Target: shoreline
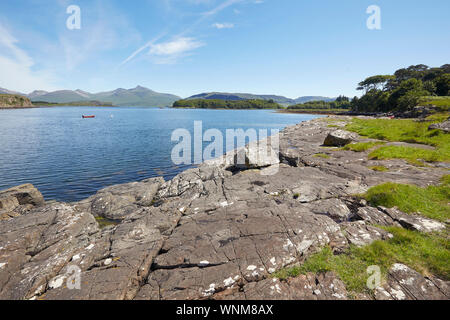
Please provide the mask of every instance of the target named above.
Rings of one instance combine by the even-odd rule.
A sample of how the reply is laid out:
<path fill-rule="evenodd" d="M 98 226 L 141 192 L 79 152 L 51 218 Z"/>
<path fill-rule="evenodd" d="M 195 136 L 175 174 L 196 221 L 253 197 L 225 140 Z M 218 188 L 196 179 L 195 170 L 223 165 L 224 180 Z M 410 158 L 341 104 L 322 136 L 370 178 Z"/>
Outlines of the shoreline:
<path fill-rule="evenodd" d="M 328 127 L 330 122 L 342 129 L 351 118 L 334 116 L 306 121 L 284 128 L 279 134 L 279 157 L 254 162 L 250 152 L 246 152 L 246 166 L 238 168 L 216 163 L 223 158 L 230 158 L 238 149 L 184 171 L 167 181 L 160 177 L 108 187 L 79 202 L 40 204 L 38 191 L 29 186 L 20 190 L 20 194 L 28 193 L 36 204 L 22 204 L 14 210 L 15 216 L 0 223 L 0 248 L 13 259 L 7 261 L 8 278 L 0 295 L 0 299 L 111 299 L 115 300 L 234 299 L 332 299 L 343 300 L 355 296 L 341 277 L 332 272 L 283 278 L 280 274 L 289 268 L 303 264 L 323 248 L 330 247 L 334 252 L 345 253 L 352 247 L 370 246 L 374 241 L 390 241 L 393 235 L 378 225 L 401 227 L 399 221 L 419 230 L 441 230 L 443 223 L 423 217 L 371 206 L 354 195 L 364 193 L 371 187 L 387 182 L 402 182 L 424 187 L 438 184 L 446 170 L 437 166 L 418 168 L 401 160 L 364 160 L 368 154 L 323 147 L 324 141 L 337 129 Z M 444 282 L 430 275 L 433 285 L 429 284 L 422 275 L 400 261 L 390 269 L 386 281 L 378 292 L 358 292 L 355 298 L 365 300 L 386 299 L 384 292 L 399 294 L 398 281 L 409 286 L 402 293 L 405 297 L 418 288 L 415 283 L 427 284 L 424 299 L 443 298 Z M 80 268 L 83 284 L 80 290 L 69 290 L 59 283 L 64 283 L 66 268 L 74 265 Z M 18 251 L 18 246 L 29 246 L 23 252 L 39 252 L 32 260 Z M 389 171 L 380 172 L 369 169 L 374 165 L 389 166 Z M 28 244 L 16 241 L 25 231 L 30 237 Z M 366 138 L 351 134 L 353 142 L 365 142 Z M 39 272 L 20 272 L 37 265 Z M 278 169 L 266 175 L 273 167 Z M 415 282 L 405 282 L 413 277 Z"/>

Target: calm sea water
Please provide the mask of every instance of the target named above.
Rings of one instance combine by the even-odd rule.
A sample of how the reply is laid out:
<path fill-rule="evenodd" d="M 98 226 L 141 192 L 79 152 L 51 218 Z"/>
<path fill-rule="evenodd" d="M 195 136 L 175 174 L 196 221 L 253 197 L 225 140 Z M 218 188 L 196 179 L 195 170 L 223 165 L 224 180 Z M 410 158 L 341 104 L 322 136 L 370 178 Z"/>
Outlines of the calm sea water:
<path fill-rule="evenodd" d="M 202 121 L 204 130 L 215 128 L 225 133 L 225 129 L 281 129 L 287 126 L 315 118 L 317 116 L 296 114 L 282 114 L 266 110 L 257 111 L 249 110 L 189 110 L 142 108 L 66 107 L 13 110 L 0 110 L 0 190 L 25 183 L 32 183 L 41 191 L 47 200 L 74 201 L 83 199 L 107 186 L 159 176 L 169 179 L 189 167 L 187 166 L 175 166 L 171 159 L 171 152 L 176 143 L 171 141 L 172 131 L 178 128 L 184 128 L 193 133 L 194 121 Z M 96 115 L 96 119 L 81 119 L 83 115 Z"/>

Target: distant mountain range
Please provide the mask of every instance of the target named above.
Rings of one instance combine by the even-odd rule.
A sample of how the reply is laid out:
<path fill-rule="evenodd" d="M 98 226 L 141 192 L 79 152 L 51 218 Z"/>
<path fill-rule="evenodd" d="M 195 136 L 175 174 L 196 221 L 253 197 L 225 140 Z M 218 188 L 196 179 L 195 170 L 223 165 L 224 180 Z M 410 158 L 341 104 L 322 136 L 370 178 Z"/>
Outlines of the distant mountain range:
<path fill-rule="evenodd" d="M 17 94 L 27 97 L 34 102 L 61 103 L 67 103 L 87 101 L 96 101 L 104 103 L 111 103 L 116 106 L 138 106 L 161 107 L 172 106 L 173 103 L 181 98 L 175 95 L 160 93 L 151 90 L 140 86 L 135 87 L 137 88 L 129 89 L 124 89 L 120 88 L 113 91 L 95 93 L 91 93 L 80 90 L 63 90 L 51 92 L 43 91 L 34 91 L 29 94 L 25 94 L 11 91 L 6 89 L 0 88 L 0 93 L 9 94 Z"/>
<path fill-rule="evenodd" d="M 319 96 L 306 96 L 300 97 L 296 99 L 291 99 L 283 96 L 271 95 L 259 95 L 244 93 L 231 93 L 213 92 L 208 93 L 204 93 L 192 96 L 186 99 L 208 99 L 229 100 L 233 101 L 253 99 L 272 100 L 282 105 L 293 105 L 313 101 L 317 101 L 321 100 L 326 101 L 333 101 L 336 99 L 334 98 Z"/>
<path fill-rule="evenodd" d="M 67 103 L 96 101 L 102 103 L 110 103 L 116 106 L 138 106 L 161 107 L 172 106 L 174 102 L 182 98 L 171 94 L 159 93 L 141 86 L 131 89 L 124 89 L 120 88 L 113 91 L 102 92 L 98 93 L 91 93 L 80 90 L 62 90 L 51 92 L 37 90 L 27 94 L 8 90 L 0 87 L 0 94 L 13 94 L 25 96 L 33 102 L 60 103 Z M 334 101 L 334 98 L 318 96 L 305 96 L 294 99 L 276 95 L 260 95 L 245 93 L 233 93 L 212 92 L 208 93 L 203 93 L 189 97 L 188 99 L 209 99 L 230 100 L 235 101 L 252 99 L 273 100 L 281 105 L 286 106 L 320 100 L 329 101 Z"/>

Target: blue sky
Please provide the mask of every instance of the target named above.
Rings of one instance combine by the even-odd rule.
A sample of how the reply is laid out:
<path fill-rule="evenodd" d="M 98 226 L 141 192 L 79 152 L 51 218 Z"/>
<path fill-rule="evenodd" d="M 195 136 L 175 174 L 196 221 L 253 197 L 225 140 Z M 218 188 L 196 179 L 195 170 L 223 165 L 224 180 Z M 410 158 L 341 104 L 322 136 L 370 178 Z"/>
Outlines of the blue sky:
<path fill-rule="evenodd" d="M 102 0 L 16 0 L 0 2 L 0 87 L 23 92 L 35 90 L 78 89 L 93 92 L 112 90 L 119 87 L 130 88 L 141 85 L 160 92 L 172 93 L 184 97 L 203 92 L 214 91 L 277 94 L 293 98 L 306 95 L 336 96 L 342 94 L 353 96 L 358 82 L 370 75 L 392 73 L 398 68 L 421 63 L 431 66 L 439 66 L 450 62 L 450 0 L 383 0 L 314 0 L 142 0 L 124 1 Z M 81 10 L 81 30 L 67 30 L 66 21 L 70 15 L 65 12 L 69 5 L 78 5 Z M 365 11 L 372 4 L 381 8 L 381 30 L 369 30 L 365 24 L 369 16 Z"/>

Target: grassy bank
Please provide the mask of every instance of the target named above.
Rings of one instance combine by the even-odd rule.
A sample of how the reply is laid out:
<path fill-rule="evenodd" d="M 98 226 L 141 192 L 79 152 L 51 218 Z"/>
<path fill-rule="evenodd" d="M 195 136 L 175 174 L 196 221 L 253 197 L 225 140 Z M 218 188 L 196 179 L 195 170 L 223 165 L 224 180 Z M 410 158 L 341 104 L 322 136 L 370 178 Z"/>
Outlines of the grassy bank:
<path fill-rule="evenodd" d="M 370 188 L 363 197 L 373 206 L 382 206 L 390 208 L 396 206 L 402 211 L 409 213 L 415 213 L 420 212 L 420 214 L 427 217 L 445 222 L 450 218 L 450 174 L 442 178 L 442 183 L 437 186 L 429 186 L 426 188 L 422 188 L 412 185 L 407 185 L 392 183 L 387 183 Z"/>
<path fill-rule="evenodd" d="M 374 265 L 380 266 L 385 281 L 389 268 L 396 263 L 402 263 L 425 275 L 434 275 L 444 280 L 450 280 L 450 246 L 448 229 L 439 233 L 426 234 L 397 227 L 381 227 L 395 236 L 387 241 L 376 241 L 369 245 L 360 248 L 353 246 L 344 254 L 335 255 L 330 248 L 326 247 L 306 260 L 302 265 L 280 270 L 273 277 L 285 279 L 308 273 L 320 273 L 330 271 L 334 271 L 345 284 L 349 292 L 358 293 L 371 293 L 366 284 L 368 278 L 367 267 Z M 440 185 L 421 188 L 416 186 L 388 183 L 371 188 L 363 197 L 373 206 L 397 207 L 401 210 L 408 213 L 418 213 L 431 218 L 446 222 L 450 217 L 450 174 L 443 177 Z"/>
<path fill-rule="evenodd" d="M 450 245 L 446 238 L 449 234 L 425 234 L 396 227 L 384 228 L 395 237 L 387 241 L 376 241 L 367 246 L 359 248 L 352 246 L 346 254 L 335 255 L 328 246 L 312 256 L 302 265 L 280 270 L 273 277 L 285 279 L 310 272 L 318 273 L 334 271 L 345 284 L 349 292 L 360 293 L 371 293 L 366 284 L 368 276 L 367 267 L 374 265 L 379 266 L 385 280 L 388 269 L 395 263 L 402 263 L 425 275 L 433 274 L 445 280 L 450 280 L 450 267 L 448 263 L 450 259 Z"/>
<path fill-rule="evenodd" d="M 450 139 L 449 135 L 440 130 L 430 130 L 428 129 L 431 124 L 441 122 L 447 119 L 449 115 L 447 112 L 429 117 L 426 121 L 382 119 L 364 119 L 354 118 L 346 127 L 347 130 L 355 132 L 363 136 L 375 139 L 389 141 L 396 141 L 428 145 L 435 148 L 431 150 L 422 148 L 405 146 L 383 146 L 373 151 L 369 156 L 370 159 L 376 159 L 381 160 L 398 158 L 407 160 L 409 162 L 416 165 L 423 165 L 422 160 L 428 162 L 446 162 L 450 161 Z"/>

